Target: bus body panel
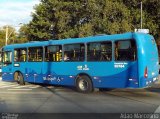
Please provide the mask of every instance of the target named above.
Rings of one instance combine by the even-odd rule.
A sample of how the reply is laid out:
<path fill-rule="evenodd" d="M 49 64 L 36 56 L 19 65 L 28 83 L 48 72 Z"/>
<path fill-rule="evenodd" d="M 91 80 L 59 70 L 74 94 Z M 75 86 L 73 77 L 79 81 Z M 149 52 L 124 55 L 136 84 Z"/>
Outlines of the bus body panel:
<path fill-rule="evenodd" d="M 108 87 L 113 88 L 138 87 L 137 81 L 138 83 L 137 74 L 137 64 L 136 62 L 132 63 L 128 62 L 118 62 L 118 64 L 119 66 L 123 65 L 124 64 L 125 65 L 123 69 L 123 67 L 117 67 L 117 64 L 113 62 L 107 62 L 109 63 L 104 62 L 98 63 L 100 62 L 89 62 L 91 63 L 83 62 L 71 62 L 73 63 L 67 62 L 60 62 L 56 63 L 48 62 L 44 62 L 42 68 L 37 66 L 33 63 L 28 69 L 26 73 L 28 74 L 28 78 L 26 81 L 30 82 L 43 83 L 61 85 L 74 86 L 75 84 L 75 79 L 78 74 L 82 74 L 83 73 L 87 74 L 91 77 L 94 87 L 99 88 Z M 37 69 L 38 67 L 39 71 Z"/>
<path fill-rule="evenodd" d="M 89 61 L 77 62 L 66 62 L 62 61 L 58 62 L 27 62 L 29 61 L 23 62 L 13 62 L 7 66 L 3 65 L 2 72 L 2 80 L 8 80 L 13 81 L 14 77 L 14 72 L 19 71 L 23 74 L 24 79 L 26 82 L 41 83 L 57 85 L 75 86 L 76 77 L 80 74 L 87 74 L 91 79 L 94 87 L 97 88 L 140 88 L 148 86 L 150 83 L 154 82 L 158 75 L 158 53 L 156 45 L 152 43 L 154 41 L 150 40 L 154 38 L 149 35 L 137 33 L 125 33 L 125 34 L 97 36 L 76 39 L 59 40 L 55 41 L 50 40 L 50 41 L 30 43 L 14 45 L 7 46 L 3 48 L 4 51 L 11 50 L 12 52 L 12 61 L 14 61 L 13 59 L 14 49 L 18 48 L 39 47 L 43 47 L 50 45 L 61 45 L 77 43 L 83 43 L 87 44 L 89 42 L 112 41 L 112 60 L 105 62 L 93 62 Z M 127 40 L 129 39 L 134 39 L 136 43 L 137 47 L 137 59 L 134 61 L 114 61 L 114 43 L 118 40 Z M 144 78 L 145 69 L 147 67 L 148 73 L 148 77 Z"/>
<path fill-rule="evenodd" d="M 149 85 L 155 81 L 155 79 L 156 81 L 159 74 L 158 71 L 158 52 L 156 44 L 153 37 L 147 34 L 145 35 L 141 35 L 143 34 L 137 35 L 136 33 L 135 38 L 137 39 L 138 45 L 138 59 L 139 57 L 138 62 L 139 78 L 139 85 L 140 83 L 139 87 L 142 88 L 140 87 L 145 87 Z M 145 70 L 147 70 L 147 78 L 144 77 L 145 74 Z"/>

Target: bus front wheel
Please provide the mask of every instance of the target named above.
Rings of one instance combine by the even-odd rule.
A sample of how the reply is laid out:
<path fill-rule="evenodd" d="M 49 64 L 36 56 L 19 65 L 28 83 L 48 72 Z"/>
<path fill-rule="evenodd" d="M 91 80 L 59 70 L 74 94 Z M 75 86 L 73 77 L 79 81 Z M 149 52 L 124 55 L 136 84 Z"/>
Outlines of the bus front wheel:
<path fill-rule="evenodd" d="M 21 85 L 25 85 L 24 79 L 22 73 L 18 72 L 15 72 L 14 76 L 14 80 L 18 82 L 17 83 Z"/>
<path fill-rule="evenodd" d="M 76 82 L 76 87 L 78 92 L 87 93 L 89 93 L 93 91 L 93 86 L 91 80 L 88 76 L 84 75 L 81 75 L 77 77 Z"/>

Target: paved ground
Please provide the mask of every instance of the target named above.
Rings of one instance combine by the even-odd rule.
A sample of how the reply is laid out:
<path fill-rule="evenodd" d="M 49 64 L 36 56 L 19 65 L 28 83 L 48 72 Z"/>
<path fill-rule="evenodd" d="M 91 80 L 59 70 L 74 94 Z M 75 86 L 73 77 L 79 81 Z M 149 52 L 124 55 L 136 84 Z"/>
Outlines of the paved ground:
<path fill-rule="evenodd" d="M 115 89 L 110 91 L 104 92 L 102 92 L 96 91 L 90 94 L 85 94 L 79 93 L 71 89 L 62 87 L 46 86 L 36 85 L 32 84 L 28 84 L 24 86 L 19 86 L 21 85 L 16 84 L 16 82 L 6 82 L 0 81 L 0 111 L 2 114 L 9 113 L 13 114 L 22 113 L 36 114 L 45 113 L 95 113 L 108 113 L 106 114 L 119 113 L 118 117 L 122 113 L 160 113 L 160 81 L 153 86 L 155 87 L 143 89 Z"/>

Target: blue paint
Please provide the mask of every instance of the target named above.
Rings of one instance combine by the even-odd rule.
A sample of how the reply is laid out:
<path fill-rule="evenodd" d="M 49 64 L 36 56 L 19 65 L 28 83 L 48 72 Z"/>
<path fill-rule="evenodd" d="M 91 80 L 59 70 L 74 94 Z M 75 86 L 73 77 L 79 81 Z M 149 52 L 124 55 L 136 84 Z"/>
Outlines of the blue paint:
<path fill-rule="evenodd" d="M 112 60 L 107 62 L 89 62 L 85 61 L 81 62 L 63 62 L 65 61 L 57 62 L 19 62 L 15 62 L 19 64 L 16 68 L 13 61 L 12 63 L 2 67 L 2 80 L 13 81 L 14 72 L 19 71 L 23 74 L 24 80 L 27 82 L 39 83 L 43 83 L 57 85 L 75 86 L 75 79 L 78 74 L 84 73 L 90 76 L 92 81 L 95 88 L 141 88 L 149 86 L 150 83 L 154 83 L 153 78 L 158 77 L 158 68 L 159 70 L 158 61 L 158 51 L 156 45 L 152 39 L 155 39 L 151 35 L 138 33 L 125 33 L 123 34 L 108 35 L 98 36 L 92 36 L 83 38 L 79 38 L 75 39 L 75 38 L 63 40 L 52 40 L 41 42 L 36 42 L 21 44 L 10 45 L 3 47 L 3 51 L 9 51 L 14 52 L 14 48 L 25 48 L 38 46 L 42 46 L 44 47 L 50 45 L 62 44 L 62 45 L 66 44 L 81 43 L 95 42 L 102 41 L 112 41 L 112 48 L 114 48 L 114 42 L 117 40 L 122 40 L 135 39 L 137 46 L 137 61 L 115 61 L 114 50 L 112 50 Z M 144 79 L 144 73 L 146 66 L 148 69 L 148 77 Z M 12 54 L 12 62 L 14 58 Z"/>

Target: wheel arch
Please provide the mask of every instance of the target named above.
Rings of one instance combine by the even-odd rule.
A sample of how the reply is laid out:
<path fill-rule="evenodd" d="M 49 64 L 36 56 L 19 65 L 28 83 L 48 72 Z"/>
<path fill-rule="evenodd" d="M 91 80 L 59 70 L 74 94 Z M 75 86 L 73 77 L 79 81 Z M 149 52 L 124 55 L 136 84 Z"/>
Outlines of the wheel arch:
<path fill-rule="evenodd" d="M 92 83 L 92 84 L 94 88 L 94 85 L 92 77 L 88 74 L 84 72 L 82 72 L 76 75 L 74 84 L 76 85 L 77 80 L 79 76 L 85 75 L 88 76 Z"/>
<path fill-rule="evenodd" d="M 17 72 L 23 74 L 20 70 L 16 70 L 16 72 L 15 70 L 13 74 L 15 74 Z"/>
<path fill-rule="evenodd" d="M 21 73 L 25 81 L 25 76 L 24 75 L 20 70 L 16 70 L 15 72 L 14 70 L 13 77 L 14 79 L 14 75 L 16 72 Z"/>

